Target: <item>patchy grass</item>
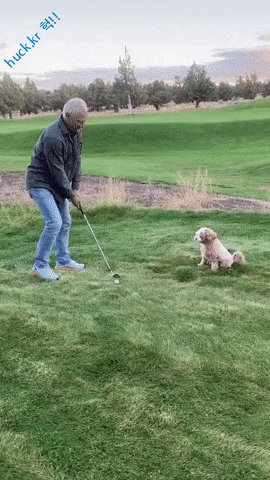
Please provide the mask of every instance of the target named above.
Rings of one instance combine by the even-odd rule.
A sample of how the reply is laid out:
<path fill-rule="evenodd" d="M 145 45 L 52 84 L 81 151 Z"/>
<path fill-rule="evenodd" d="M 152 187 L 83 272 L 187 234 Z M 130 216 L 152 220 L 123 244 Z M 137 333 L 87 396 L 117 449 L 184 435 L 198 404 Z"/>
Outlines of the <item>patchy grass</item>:
<path fill-rule="evenodd" d="M 121 274 L 121 285 L 115 286 L 84 219 L 73 208 L 70 247 L 73 259 L 87 264 L 86 270 L 74 275 L 63 275 L 59 282 L 45 282 L 30 275 L 36 244 L 43 227 L 43 220 L 37 208 L 29 206 L 22 221 L 20 208 L 4 206 L 0 211 L 0 308 L 1 330 L 0 409 L 0 473 L 4 480 L 105 480 L 156 479 L 267 480 L 270 474 L 269 423 L 270 413 L 269 344 L 270 268 L 269 214 L 163 211 L 109 206 L 86 210 L 86 214 L 114 270 Z M 193 241 L 194 232 L 203 225 L 214 228 L 228 249 L 244 251 L 248 265 L 217 273 L 196 266 L 200 259 L 198 244 Z"/>

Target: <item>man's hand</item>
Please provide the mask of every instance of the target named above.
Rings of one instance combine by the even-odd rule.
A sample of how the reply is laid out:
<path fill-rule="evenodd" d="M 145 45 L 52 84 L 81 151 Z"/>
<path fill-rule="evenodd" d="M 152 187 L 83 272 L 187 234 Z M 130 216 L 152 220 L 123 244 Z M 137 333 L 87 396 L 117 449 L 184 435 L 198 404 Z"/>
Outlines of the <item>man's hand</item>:
<path fill-rule="evenodd" d="M 76 195 L 76 196 L 80 197 L 79 190 L 74 190 L 74 192 Z"/>
<path fill-rule="evenodd" d="M 74 190 L 74 192 L 77 198 L 82 202 L 82 199 L 80 195 L 78 190 Z"/>
<path fill-rule="evenodd" d="M 72 204 L 78 209 L 81 209 L 82 208 L 81 203 L 81 198 L 77 191 L 76 192 L 75 190 L 74 195 L 71 199 Z"/>

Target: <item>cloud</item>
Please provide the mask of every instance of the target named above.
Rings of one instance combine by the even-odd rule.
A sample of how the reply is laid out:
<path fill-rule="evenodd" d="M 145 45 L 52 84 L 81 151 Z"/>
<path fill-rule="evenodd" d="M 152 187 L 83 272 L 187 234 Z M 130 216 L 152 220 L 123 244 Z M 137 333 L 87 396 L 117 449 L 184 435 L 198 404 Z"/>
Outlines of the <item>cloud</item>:
<path fill-rule="evenodd" d="M 265 34 L 264 34 L 257 37 L 257 40 L 260 41 L 270 41 L 270 32 Z"/>
<path fill-rule="evenodd" d="M 240 76 L 245 76 L 255 72 L 260 80 L 264 81 L 270 79 L 270 46 L 258 47 L 243 49 L 236 49 L 218 50 L 214 51 L 213 57 L 218 57 L 219 60 L 207 64 L 205 67 L 209 75 L 214 77 L 220 81 L 224 80 L 225 78 L 229 81 L 233 81 Z"/>

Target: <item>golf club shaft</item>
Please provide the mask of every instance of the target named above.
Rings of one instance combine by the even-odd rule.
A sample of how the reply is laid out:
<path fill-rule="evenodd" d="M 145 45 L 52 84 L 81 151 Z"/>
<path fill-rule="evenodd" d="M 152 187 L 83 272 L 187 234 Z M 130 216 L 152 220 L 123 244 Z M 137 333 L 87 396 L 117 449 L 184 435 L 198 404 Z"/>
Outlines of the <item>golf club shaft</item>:
<path fill-rule="evenodd" d="M 112 274 L 113 274 L 112 270 L 102 250 L 101 246 L 100 246 L 98 241 L 93 230 L 84 213 L 82 212 L 85 219 L 97 244 L 107 265 Z"/>

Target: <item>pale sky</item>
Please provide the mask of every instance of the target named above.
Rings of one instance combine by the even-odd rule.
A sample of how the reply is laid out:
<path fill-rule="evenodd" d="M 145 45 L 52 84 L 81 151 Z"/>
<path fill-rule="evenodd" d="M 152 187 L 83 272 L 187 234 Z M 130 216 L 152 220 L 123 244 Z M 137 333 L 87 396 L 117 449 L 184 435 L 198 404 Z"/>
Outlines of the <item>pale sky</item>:
<path fill-rule="evenodd" d="M 270 46 L 270 0 L 229 0 L 215 3 L 211 0 L 188 0 L 184 1 L 174 0 L 84 0 L 78 1 L 50 0 L 43 2 L 28 0 L 5 0 L 1 6 L 0 41 L 2 48 L 0 52 L 0 72 L 17 73 L 41 73 L 54 70 L 71 70 L 81 68 L 118 67 L 119 56 L 123 56 L 126 43 L 134 67 L 186 65 L 190 66 L 194 61 L 200 64 L 220 60 L 213 55 L 230 50 L 246 50 Z M 33 37 L 37 32 L 41 40 L 18 61 L 12 69 L 3 61 L 13 59 L 21 47 L 20 43 L 32 46 L 26 36 Z M 55 27 L 44 31 L 39 24 L 53 12 L 60 18 Z"/>

